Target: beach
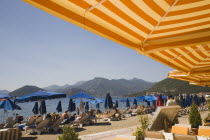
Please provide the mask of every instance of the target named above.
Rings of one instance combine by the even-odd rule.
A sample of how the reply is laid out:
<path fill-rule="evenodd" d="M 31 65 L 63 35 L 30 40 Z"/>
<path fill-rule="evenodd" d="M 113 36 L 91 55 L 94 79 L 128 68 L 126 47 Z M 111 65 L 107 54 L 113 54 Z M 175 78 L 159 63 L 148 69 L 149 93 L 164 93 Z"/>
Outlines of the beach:
<path fill-rule="evenodd" d="M 111 130 L 115 130 L 124 128 L 128 128 L 129 131 L 129 127 L 136 126 L 136 128 L 139 124 L 139 116 L 131 116 L 133 117 L 125 118 L 124 118 L 120 121 L 110 121 L 110 122 L 99 120 L 98 121 L 95 125 L 87 126 L 85 126 L 81 128 L 76 128 L 76 130 L 79 134 L 79 136 L 87 135 L 92 134 L 109 131 Z M 26 135 L 24 131 L 22 131 L 22 136 L 21 140 L 48 140 L 57 140 L 59 135 L 61 135 L 62 132 L 60 131 L 57 133 L 53 134 L 53 133 L 38 135 Z M 179 117 L 179 123 L 182 124 L 189 124 L 188 115 L 181 115 L 183 116 Z M 210 112 L 206 111 L 202 111 L 204 112 L 200 112 L 202 118 L 206 117 L 206 115 Z"/>

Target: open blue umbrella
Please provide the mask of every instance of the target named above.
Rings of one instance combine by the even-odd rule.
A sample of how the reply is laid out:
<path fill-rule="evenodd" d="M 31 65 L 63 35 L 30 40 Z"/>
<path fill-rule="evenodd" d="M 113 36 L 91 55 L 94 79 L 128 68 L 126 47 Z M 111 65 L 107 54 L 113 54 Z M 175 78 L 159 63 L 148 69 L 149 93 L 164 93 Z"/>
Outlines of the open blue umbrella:
<path fill-rule="evenodd" d="M 88 112 L 89 108 L 89 104 L 90 103 L 86 102 L 85 107 L 85 112 Z"/>
<path fill-rule="evenodd" d="M 38 114 L 39 111 L 38 106 L 38 102 L 35 102 L 35 104 L 32 110 L 32 111 L 34 114 Z"/>
<path fill-rule="evenodd" d="M 45 100 L 44 99 L 41 103 L 39 110 L 40 114 L 42 115 L 47 113 Z"/>
<path fill-rule="evenodd" d="M 115 104 L 115 108 L 118 108 L 118 100 L 116 100 Z"/>
<path fill-rule="evenodd" d="M 60 100 L 56 108 L 57 112 L 62 112 L 62 105 Z"/>
<path fill-rule="evenodd" d="M 109 108 L 110 109 L 114 108 L 113 107 L 112 99 L 109 93 L 107 93 L 104 106 L 106 110 L 107 109 Z"/>
<path fill-rule="evenodd" d="M 136 98 L 135 100 L 134 98 L 133 105 L 136 104 L 134 105 L 138 106 Z"/>
<path fill-rule="evenodd" d="M 38 91 L 30 94 L 24 95 L 26 96 L 17 97 L 15 100 L 15 102 L 26 102 L 33 101 L 37 101 L 41 99 L 50 99 L 61 98 L 65 98 L 66 96 L 66 94 L 62 93 L 51 92 L 43 91 Z"/>
<path fill-rule="evenodd" d="M 0 102 L 0 109 L 9 110 L 21 110 L 21 108 L 12 101 L 9 99 L 5 100 Z"/>
<path fill-rule="evenodd" d="M 73 103 L 73 100 L 71 99 L 69 100 L 68 111 L 71 112 L 75 111 Z"/>
<path fill-rule="evenodd" d="M 94 96 L 84 93 L 80 92 L 82 93 L 78 93 L 74 95 L 68 97 L 68 98 L 75 99 L 90 99 L 94 100 Z"/>

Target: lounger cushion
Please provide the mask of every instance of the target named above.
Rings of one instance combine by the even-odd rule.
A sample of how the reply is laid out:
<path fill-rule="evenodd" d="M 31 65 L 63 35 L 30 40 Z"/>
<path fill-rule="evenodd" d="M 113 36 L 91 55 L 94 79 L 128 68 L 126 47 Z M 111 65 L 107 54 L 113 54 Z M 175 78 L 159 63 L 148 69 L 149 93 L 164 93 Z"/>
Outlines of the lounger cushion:
<path fill-rule="evenodd" d="M 145 131 L 145 137 L 148 138 L 152 138 L 161 139 L 165 139 L 164 135 L 160 132 L 150 131 Z"/>
<path fill-rule="evenodd" d="M 210 136 L 210 129 L 198 129 L 198 136 Z"/>
<path fill-rule="evenodd" d="M 197 140 L 196 136 L 190 135 L 186 135 L 174 134 L 174 140 Z"/>
<path fill-rule="evenodd" d="M 136 140 L 136 137 L 135 136 L 121 135 L 117 135 L 115 139 L 116 140 Z"/>
<path fill-rule="evenodd" d="M 189 133 L 189 128 L 188 127 L 180 126 L 172 126 L 172 130 L 171 133 L 180 134 L 188 135 Z"/>
<path fill-rule="evenodd" d="M 15 128 L 10 128 L 8 129 L 1 129 L 0 132 L 0 140 L 20 140 L 22 134 L 20 130 L 21 129 Z"/>

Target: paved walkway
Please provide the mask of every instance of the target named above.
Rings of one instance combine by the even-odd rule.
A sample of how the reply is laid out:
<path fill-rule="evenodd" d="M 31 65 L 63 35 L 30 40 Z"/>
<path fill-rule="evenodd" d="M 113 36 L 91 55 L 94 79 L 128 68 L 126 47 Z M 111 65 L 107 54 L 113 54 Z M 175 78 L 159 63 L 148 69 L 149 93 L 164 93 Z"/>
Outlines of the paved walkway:
<path fill-rule="evenodd" d="M 121 129 L 117 129 L 115 130 L 109 131 L 98 133 L 87 135 L 80 136 L 81 140 L 114 140 L 117 134 L 118 135 L 128 135 L 132 136 L 133 132 L 135 132 L 135 131 L 138 126 L 134 126 L 130 127 Z"/>

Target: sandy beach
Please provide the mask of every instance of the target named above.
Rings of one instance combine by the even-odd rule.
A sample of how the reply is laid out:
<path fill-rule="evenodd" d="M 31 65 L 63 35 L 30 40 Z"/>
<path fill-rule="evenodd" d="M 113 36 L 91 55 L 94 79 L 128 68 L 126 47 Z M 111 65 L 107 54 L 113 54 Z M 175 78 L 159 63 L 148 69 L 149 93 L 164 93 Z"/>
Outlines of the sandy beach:
<path fill-rule="evenodd" d="M 139 123 L 139 116 L 132 116 L 134 117 L 124 118 L 120 121 L 113 121 L 107 122 L 100 120 L 97 123 L 97 124 L 89 126 L 85 126 L 81 128 L 77 128 L 76 130 L 79 134 L 80 136 L 85 135 L 97 133 L 102 132 L 119 129 L 125 128 L 138 125 Z M 54 133 L 45 134 L 39 135 L 26 135 L 24 131 L 23 130 L 21 140 L 48 140 L 57 140 L 59 135 L 61 135 L 62 132 L 60 131 L 54 134 Z M 182 124 L 189 124 L 188 117 L 188 115 L 182 115 L 182 117 L 179 117 L 179 123 Z M 208 113 L 208 111 L 203 111 L 205 112 L 199 112 L 201 113 L 201 117 L 204 118 Z"/>

